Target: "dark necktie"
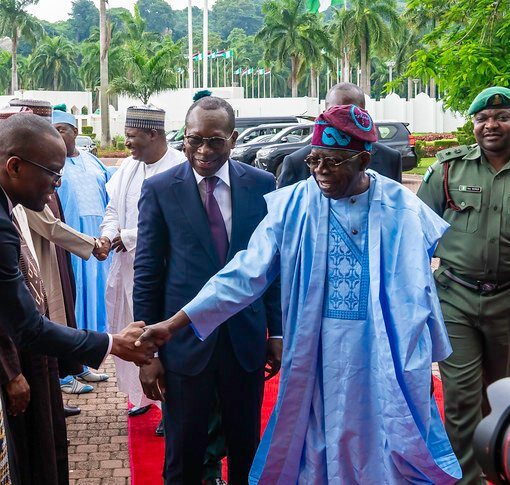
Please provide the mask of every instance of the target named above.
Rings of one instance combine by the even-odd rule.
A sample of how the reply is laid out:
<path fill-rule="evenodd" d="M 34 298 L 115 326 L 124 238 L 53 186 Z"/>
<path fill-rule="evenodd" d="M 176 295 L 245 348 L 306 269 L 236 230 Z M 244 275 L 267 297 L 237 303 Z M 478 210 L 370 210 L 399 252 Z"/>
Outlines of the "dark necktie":
<path fill-rule="evenodd" d="M 218 177 L 214 176 L 205 178 L 206 195 L 205 200 L 205 207 L 214 244 L 220 262 L 222 266 L 225 264 L 229 245 L 225 223 L 218 203 L 214 195 L 214 190 L 218 181 Z"/>

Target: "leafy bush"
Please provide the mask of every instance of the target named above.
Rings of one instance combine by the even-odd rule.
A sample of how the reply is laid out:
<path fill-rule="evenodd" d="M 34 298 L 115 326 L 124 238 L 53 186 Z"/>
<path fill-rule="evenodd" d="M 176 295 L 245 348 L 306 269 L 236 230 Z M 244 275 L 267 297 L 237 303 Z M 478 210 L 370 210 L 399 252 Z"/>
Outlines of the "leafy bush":
<path fill-rule="evenodd" d="M 460 145 L 459 144 L 458 140 L 456 138 L 452 138 L 450 139 L 446 139 L 434 140 L 432 143 L 433 146 L 445 148 L 456 146 Z"/>
<path fill-rule="evenodd" d="M 91 126 L 84 126 L 83 125 L 82 130 L 83 135 L 87 135 L 89 136 L 93 134 L 93 127 Z"/>
<path fill-rule="evenodd" d="M 121 135 L 117 135 L 113 137 L 112 143 L 113 147 L 118 149 L 120 150 L 124 150 L 125 148 L 125 137 Z"/>
<path fill-rule="evenodd" d="M 414 136 L 416 140 L 429 141 L 441 140 L 455 138 L 455 134 L 451 133 L 435 133 L 415 134 L 413 132 L 413 136 Z"/>
<path fill-rule="evenodd" d="M 473 130 L 474 126 L 472 120 L 468 120 L 462 127 L 458 128 L 456 135 L 460 145 L 470 145 L 476 143 L 475 136 L 474 138 Z"/>

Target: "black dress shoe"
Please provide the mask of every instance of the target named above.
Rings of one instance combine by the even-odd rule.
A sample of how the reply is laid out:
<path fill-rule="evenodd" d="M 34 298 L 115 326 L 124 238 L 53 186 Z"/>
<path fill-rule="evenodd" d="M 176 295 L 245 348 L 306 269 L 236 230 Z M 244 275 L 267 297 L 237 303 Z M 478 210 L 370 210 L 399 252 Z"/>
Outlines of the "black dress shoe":
<path fill-rule="evenodd" d="M 164 436 L 164 429 L 163 420 L 161 420 L 158 425 L 155 431 L 156 436 L 160 436 L 160 437 Z"/>
<path fill-rule="evenodd" d="M 81 413 L 81 409 L 79 407 L 71 406 L 64 405 L 64 414 L 66 418 L 68 417 L 77 415 Z"/>
<path fill-rule="evenodd" d="M 127 414 L 131 417 L 134 416 L 142 415 L 143 414 L 150 410 L 151 406 L 151 404 L 141 407 L 136 406 L 130 409 Z"/>

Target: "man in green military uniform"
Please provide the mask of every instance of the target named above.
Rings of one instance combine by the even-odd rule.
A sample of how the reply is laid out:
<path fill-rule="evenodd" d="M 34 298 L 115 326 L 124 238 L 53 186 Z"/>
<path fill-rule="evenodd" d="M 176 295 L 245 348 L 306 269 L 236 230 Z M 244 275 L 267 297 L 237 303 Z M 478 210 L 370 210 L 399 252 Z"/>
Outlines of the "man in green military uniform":
<path fill-rule="evenodd" d="M 454 353 L 440 365 L 445 397 L 446 428 L 454 450 L 462 466 L 464 477 L 460 484 L 484 483 L 480 477 L 481 471 L 475 460 L 472 447 L 474 429 L 488 409 L 484 393 L 487 385 L 510 374 L 510 89 L 499 87 L 484 89 L 476 98 L 467 113 L 473 115 L 474 133 L 477 144 L 444 150 L 438 153 L 436 163 L 429 168 L 417 195 L 451 225 L 439 243 L 435 255 L 440 258 L 440 266 L 434 275 L 445 321 Z"/>

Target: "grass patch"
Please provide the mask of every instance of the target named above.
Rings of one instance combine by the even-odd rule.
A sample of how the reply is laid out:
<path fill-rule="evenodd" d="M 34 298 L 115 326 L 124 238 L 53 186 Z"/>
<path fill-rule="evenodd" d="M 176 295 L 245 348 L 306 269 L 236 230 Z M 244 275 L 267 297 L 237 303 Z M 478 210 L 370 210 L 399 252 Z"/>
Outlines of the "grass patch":
<path fill-rule="evenodd" d="M 436 160 L 436 158 L 434 157 L 430 157 L 428 158 L 424 158 L 420 159 L 420 160 L 417 167 L 403 173 L 409 174 L 413 174 L 424 175 L 428 167 L 433 164 Z"/>

